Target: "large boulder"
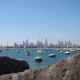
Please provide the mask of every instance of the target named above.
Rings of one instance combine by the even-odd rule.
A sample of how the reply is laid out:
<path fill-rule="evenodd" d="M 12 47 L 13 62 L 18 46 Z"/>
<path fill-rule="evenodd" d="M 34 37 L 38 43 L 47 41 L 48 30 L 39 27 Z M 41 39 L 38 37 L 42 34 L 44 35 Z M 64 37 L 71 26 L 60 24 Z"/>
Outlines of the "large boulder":
<path fill-rule="evenodd" d="M 29 67 L 28 63 L 23 60 L 18 60 L 12 59 L 8 57 L 0 57 L 0 75 L 5 74 L 14 73 L 21 72 L 27 69 L 29 69 Z"/>

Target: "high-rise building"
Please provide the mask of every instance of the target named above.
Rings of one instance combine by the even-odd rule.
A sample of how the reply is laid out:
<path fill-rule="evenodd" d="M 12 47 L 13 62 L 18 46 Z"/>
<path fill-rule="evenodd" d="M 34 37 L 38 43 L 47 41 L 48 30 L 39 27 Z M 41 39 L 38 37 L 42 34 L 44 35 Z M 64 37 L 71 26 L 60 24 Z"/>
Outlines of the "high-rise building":
<path fill-rule="evenodd" d="M 25 42 L 23 40 L 23 47 L 25 47 Z"/>
<path fill-rule="evenodd" d="M 45 45 L 47 46 L 48 44 L 47 39 L 46 37 Z"/>
<path fill-rule="evenodd" d="M 35 45 L 32 43 L 30 43 L 30 47 L 33 47 Z"/>
<path fill-rule="evenodd" d="M 69 40 L 68 45 L 69 46 L 71 46 L 71 42 Z"/>
<path fill-rule="evenodd" d="M 18 47 L 17 43 L 14 43 L 14 48 L 17 48 Z"/>
<path fill-rule="evenodd" d="M 63 40 L 60 44 L 60 47 L 63 47 L 64 45 Z"/>
<path fill-rule="evenodd" d="M 28 42 L 28 38 L 27 37 L 26 43 L 26 47 L 30 46 L 29 45 Z"/>
<path fill-rule="evenodd" d="M 60 47 L 60 41 L 58 41 L 58 47 Z"/>

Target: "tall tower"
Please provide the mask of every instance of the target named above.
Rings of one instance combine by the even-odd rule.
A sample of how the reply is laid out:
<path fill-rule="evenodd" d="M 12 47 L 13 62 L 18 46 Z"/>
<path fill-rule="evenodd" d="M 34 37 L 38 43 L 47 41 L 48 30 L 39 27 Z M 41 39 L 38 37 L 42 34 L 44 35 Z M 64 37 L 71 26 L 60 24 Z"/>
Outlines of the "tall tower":
<path fill-rule="evenodd" d="M 39 36 L 39 31 L 38 33 L 38 37 L 37 46 L 40 47 Z"/>
<path fill-rule="evenodd" d="M 48 45 L 47 38 L 45 40 L 45 45 L 47 46 Z"/>
<path fill-rule="evenodd" d="M 27 37 L 26 43 L 26 47 L 30 46 L 29 45 L 28 42 L 28 38 Z"/>
<path fill-rule="evenodd" d="M 25 42 L 23 40 L 23 46 L 25 49 Z"/>

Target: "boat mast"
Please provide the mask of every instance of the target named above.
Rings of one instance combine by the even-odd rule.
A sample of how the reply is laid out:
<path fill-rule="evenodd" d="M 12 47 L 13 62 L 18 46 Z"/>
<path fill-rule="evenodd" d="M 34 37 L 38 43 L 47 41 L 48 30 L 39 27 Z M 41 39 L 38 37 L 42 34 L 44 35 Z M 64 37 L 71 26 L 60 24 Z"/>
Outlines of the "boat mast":
<path fill-rule="evenodd" d="M 38 50 L 39 48 L 39 31 L 38 33 Z"/>

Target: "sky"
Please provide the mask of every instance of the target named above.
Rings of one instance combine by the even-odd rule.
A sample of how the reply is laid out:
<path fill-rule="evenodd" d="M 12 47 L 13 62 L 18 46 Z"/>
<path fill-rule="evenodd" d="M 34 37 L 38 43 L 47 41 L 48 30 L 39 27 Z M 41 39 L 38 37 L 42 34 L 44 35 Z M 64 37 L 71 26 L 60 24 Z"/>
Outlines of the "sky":
<path fill-rule="evenodd" d="M 38 32 L 39 34 L 39 41 L 45 42 L 45 38 L 47 38 L 48 42 L 51 43 L 56 43 L 58 41 L 70 41 L 77 44 L 80 44 L 80 0 L 0 0 L 0 45 L 6 45 L 8 41 L 8 44 L 13 45 L 15 42 L 22 43 L 22 41 L 25 41 L 28 37 L 29 43 L 31 42 L 36 43 L 38 39 Z"/>

